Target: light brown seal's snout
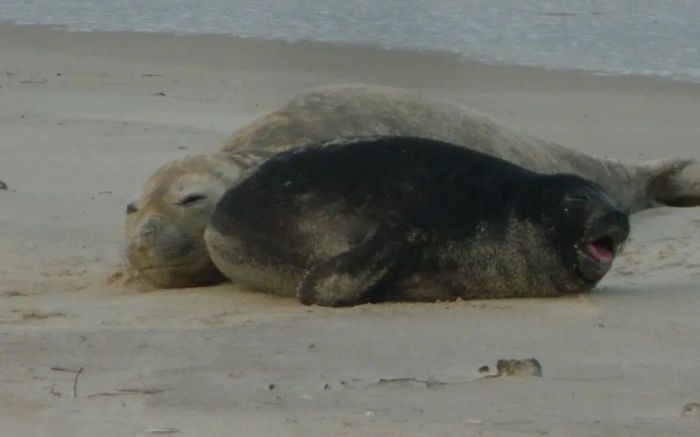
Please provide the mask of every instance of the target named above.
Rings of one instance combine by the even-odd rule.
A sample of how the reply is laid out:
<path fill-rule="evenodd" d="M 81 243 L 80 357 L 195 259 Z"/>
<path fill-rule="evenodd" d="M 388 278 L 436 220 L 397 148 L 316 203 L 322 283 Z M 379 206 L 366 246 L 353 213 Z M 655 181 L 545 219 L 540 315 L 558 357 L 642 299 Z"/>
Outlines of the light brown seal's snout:
<path fill-rule="evenodd" d="M 157 216 L 145 217 L 142 222 L 134 226 L 136 232 L 129 236 L 127 252 L 130 264 L 135 267 L 143 279 L 154 286 L 166 288 L 174 288 L 208 284 L 219 282 L 224 279 L 219 272 L 212 264 L 206 252 L 201 235 L 189 235 L 181 229 L 175 226 L 163 217 Z"/>
<path fill-rule="evenodd" d="M 159 219 L 151 218 L 141 228 L 139 234 L 139 243 L 142 248 L 155 243 L 155 242 L 158 237 L 159 233 L 162 229 L 162 224 L 163 220 Z"/>

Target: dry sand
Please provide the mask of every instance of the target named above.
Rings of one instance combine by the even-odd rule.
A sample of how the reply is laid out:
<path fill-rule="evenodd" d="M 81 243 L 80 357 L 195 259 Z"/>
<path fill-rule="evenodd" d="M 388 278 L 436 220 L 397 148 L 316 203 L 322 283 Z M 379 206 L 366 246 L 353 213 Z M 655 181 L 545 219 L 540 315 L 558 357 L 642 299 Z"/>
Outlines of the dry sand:
<path fill-rule="evenodd" d="M 123 261 L 122 221 L 125 204 L 136 196 L 142 183 L 157 166 L 181 154 L 212 150 L 237 127 L 307 87 L 343 82 L 362 82 L 402 86 L 461 101 L 514 126 L 588 152 L 633 161 L 669 155 L 700 158 L 700 86 L 630 77 L 610 78 L 526 68 L 483 66 L 440 54 L 396 52 L 308 43 L 286 44 L 216 37 L 63 32 L 37 27 L 16 27 L 0 26 L 0 177 L 10 188 L 0 194 L 0 435 L 109 436 L 172 434 L 180 436 L 441 436 L 485 435 L 620 436 L 700 435 L 700 416 L 681 416 L 683 406 L 700 399 L 700 209 L 659 209 L 635 215 L 632 239 L 611 273 L 592 294 L 558 299 L 369 305 L 348 309 L 308 308 L 289 300 L 240 291 L 230 284 L 208 288 L 144 292 L 108 283 L 109 276 Z M 480 366 L 494 367 L 499 358 L 532 358 L 542 363 L 543 377 L 481 378 Z M 74 373 L 51 369 L 82 370 L 74 396 Z"/>

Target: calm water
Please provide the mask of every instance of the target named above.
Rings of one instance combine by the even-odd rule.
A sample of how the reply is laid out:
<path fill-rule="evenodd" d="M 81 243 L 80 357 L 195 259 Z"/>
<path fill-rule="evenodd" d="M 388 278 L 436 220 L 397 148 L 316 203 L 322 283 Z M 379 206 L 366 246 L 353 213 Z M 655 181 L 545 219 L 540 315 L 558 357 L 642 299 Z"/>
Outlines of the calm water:
<path fill-rule="evenodd" d="M 221 33 L 235 36 L 290 40 L 307 39 L 321 41 L 367 44 L 388 48 L 448 51 L 489 62 L 540 66 L 557 69 L 583 69 L 606 73 L 637 73 L 700 82 L 700 0 L 440 0 L 147 0 L 0 0 L 0 20 L 24 24 L 45 24 L 66 25 L 75 30 L 108 30 L 186 33 Z"/>

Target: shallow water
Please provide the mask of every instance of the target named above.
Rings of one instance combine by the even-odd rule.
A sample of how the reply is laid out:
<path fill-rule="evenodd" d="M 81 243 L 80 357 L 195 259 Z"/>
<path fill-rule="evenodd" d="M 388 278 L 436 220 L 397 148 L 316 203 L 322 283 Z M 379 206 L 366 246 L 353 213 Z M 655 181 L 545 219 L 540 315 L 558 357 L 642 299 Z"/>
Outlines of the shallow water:
<path fill-rule="evenodd" d="M 310 40 L 372 45 L 388 48 L 449 51 L 488 62 L 537 66 L 556 69 L 579 69 L 616 74 L 632 73 L 700 82 L 700 0 L 563 0 L 555 1 L 533 0 L 381 0 L 327 0 L 323 2 L 308 0 L 120 0 L 0 0 L 0 20 L 23 24 L 43 24 L 64 25 L 74 30 L 137 31 L 183 33 L 220 33 L 243 37 L 291 40 Z"/>

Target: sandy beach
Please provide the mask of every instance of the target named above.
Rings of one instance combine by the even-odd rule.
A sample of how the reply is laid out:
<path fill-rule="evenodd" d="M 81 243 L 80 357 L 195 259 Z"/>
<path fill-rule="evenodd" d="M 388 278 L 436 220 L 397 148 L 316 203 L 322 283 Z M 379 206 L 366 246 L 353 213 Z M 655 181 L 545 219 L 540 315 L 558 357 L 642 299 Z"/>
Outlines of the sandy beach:
<path fill-rule="evenodd" d="M 700 208 L 659 208 L 634 215 L 632 237 L 613 269 L 593 293 L 556 299 L 480 301 L 425 304 L 375 304 L 346 309 L 307 308 L 292 300 L 248 292 L 233 285 L 176 290 L 147 290 L 110 279 L 124 264 L 123 217 L 126 204 L 138 195 L 141 185 L 158 166 L 180 155 L 215 150 L 235 129 L 309 87 L 348 82 L 398 86 L 461 102 L 511 126 L 592 154 L 633 162 L 671 155 L 700 159 L 700 85 L 633 77 L 609 77 L 472 63 L 446 54 L 402 52 L 316 43 L 281 43 L 223 37 L 124 33 L 75 33 L 41 27 L 0 25 L 0 179 L 9 187 L 0 193 L 0 434 L 8 436 L 471 436 L 700 436 L 700 411 L 682 414 L 685 405 L 700 402 Z M 537 358 L 544 376 L 484 378 L 479 368 L 510 358 Z"/>

